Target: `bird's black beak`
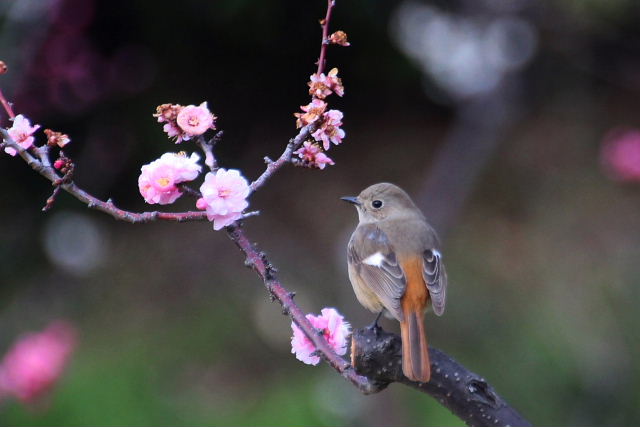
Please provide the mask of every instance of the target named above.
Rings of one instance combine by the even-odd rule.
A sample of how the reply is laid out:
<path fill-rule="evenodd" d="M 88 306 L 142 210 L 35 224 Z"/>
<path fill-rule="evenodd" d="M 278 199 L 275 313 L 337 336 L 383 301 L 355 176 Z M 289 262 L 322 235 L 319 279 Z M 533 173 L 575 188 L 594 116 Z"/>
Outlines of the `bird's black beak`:
<path fill-rule="evenodd" d="M 349 197 L 341 197 L 341 200 L 360 206 L 361 204 L 357 197 L 347 196 Z"/>

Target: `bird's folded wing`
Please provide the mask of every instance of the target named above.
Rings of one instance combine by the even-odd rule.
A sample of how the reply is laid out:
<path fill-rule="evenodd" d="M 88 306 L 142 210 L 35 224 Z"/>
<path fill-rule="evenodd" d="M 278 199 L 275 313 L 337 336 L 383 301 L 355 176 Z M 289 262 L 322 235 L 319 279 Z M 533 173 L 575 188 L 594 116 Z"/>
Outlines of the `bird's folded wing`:
<path fill-rule="evenodd" d="M 435 249 L 429 249 L 424 251 L 423 256 L 423 277 L 426 283 L 430 296 L 434 313 L 439 316 L 443 314 L 445 307 L 446 299 L 447 277 L 446 273 L 440 252 Z"/>
<path fill-rule="evenodd" d="M 354 233 L 348 247 L 348 261 L 354 270 L 367 285 L 372 292 L 376 294 L 384 306 L 397 320 L 402 321 L 403 317 L 400 300 L 406 288 L 406 281 L 405 276 L 399 264 L 394 251 L 385 233 L 374 224 L 361 224 Z"/>

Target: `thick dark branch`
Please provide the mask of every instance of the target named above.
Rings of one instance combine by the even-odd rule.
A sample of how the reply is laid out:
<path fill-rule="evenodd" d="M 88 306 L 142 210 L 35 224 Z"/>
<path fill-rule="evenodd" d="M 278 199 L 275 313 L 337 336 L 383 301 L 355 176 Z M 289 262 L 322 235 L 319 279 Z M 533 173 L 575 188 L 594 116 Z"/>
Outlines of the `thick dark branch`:
<path fill-rule="evenodd" d="M 472 372 L 443 352 L 434 348 L 429 348 L 431 363 L 431 380 L 427 383 L 414 382 L 406 378 L 402 372 L 402 349 L 401 338 L 397 335 L 383 331 L 381 328 L 367 328 L 355 330 L 352 339 L 352 364 L 358 374 L 367 376 L 377 389 L 383 389 L 392 382 L 402 383 L 430 395 L 471 426 L 530 426 L 531 424 L 505 402 L 483 378 Z"/>

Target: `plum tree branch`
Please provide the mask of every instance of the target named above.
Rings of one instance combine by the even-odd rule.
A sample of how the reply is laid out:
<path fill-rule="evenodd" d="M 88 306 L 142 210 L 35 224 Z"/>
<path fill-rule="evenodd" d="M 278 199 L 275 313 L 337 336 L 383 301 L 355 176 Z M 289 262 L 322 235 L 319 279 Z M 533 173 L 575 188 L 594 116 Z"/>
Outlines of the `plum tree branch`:
<path fill-rule="evenodd" d="M 294 294 L 285 289 L 276 276 L 277 271 L 268 260 L 266 254 L 258 249 L 255 244 L 252 244 L 245 234 L 240 224 L 226 227 L 227 235 L 243 253 L 246 258 L 245 264 L 256 272 L 263 282 L 273 299 L 278 301 L 283 309 L 283 314 L 288 315 L 313 343 L 320 355 L 337 371 L 365 394 L 375 393 L 380 390 L 365 377 L 357 374 L 349 363 L 335 353 L 322 334 L 314 328 L 301 309 L 293 300 Z"/>
<path fill-rule="evenodd" d="M 311 324 L 300 307 L 294 301 L 294 294 L 286 289 L 277 278 L 277 271 L 264 252 L 260 251 L 247 237 L 240 222 L 225 228 L 228 236 L 245 255 L 245 264 L 255 271 L 274 300 L 279 302 L 283 310 L 313 343 L 319 355 L 334 369 L 363 393 L 370 394 L 383 390 L 390 382 L 398 382 L 431 395 L 470 425 L 476 426 L 505 425 L 530 425 L 516 411 L 505 403 L 482 378 L 468 370 L 441 351 L 430 348 L 432 361 L 432 380 L 427 384 L 413 382 L 404 377 L 401 368 L 401 342 L 398 336 L 380 331 L 373 331 L 365 328 L 355 332 L 352 341 L 352 362 L 348 362 L 336 353 L 321 334 Z M 90 207 L 105 213 L 116 219 L 134 223 L 142 223 L 160 220 L 183 222 L 206 219 L 206 212 L 190 212 L 170 213 L 157 211 L 136 213 L 120 209 L 110 199 L 105 202 L 84 191 L 72 181 L 64 182 L 50 163 L 47 150 L 43 147 L 26 150 L 13 141 L 5 129 L 0 128 L 6 146 L 16 149 L 21 157 L 36 171 L 44 177 Z M 266 170 L 256 182 L 264 182 L 290 159 L 293 148 L 299 141 L 303 141 L 306 130 L 302 129 L 298 136 L 290 141 L 278 160 L 277 167 Z M 254 216 L 256 212 L 248 212 L 243 217 Z"/>
<path fill-rule="evenodd" d="M 327 0 L 327 10 L 325 18 L 321 22 L 322 30 L 322 40 L 320 54 L 317 64 L 318 66 L 317 70 L 317 74 L 320 75 L 324 70 L 326 63 L 327 46 L 329 45 L 329 25 L 333 8 L 335 5 L 335 0 Z"/>
<path fill-rule="evenodd" d="M 482 378 L 471 372 L 441 351 L 431 348 L 430 353 L 432 360 L 432 380 L 428 383 L 417 383 L 410 381 L 402 374 L 400 337 L 377 329 L 361 329 L 355 332 L 352 339 L 352 358 L 351 363 L 338 355 L 324 337 L 322 332 L 315 329 L 302 310 L 294 301 L 294 293 L 288 291 L 277 278 L 277 271 L 265 255 L 245 234 L 241 220 L 259 214 L 255 212 L 246 212 L 240 220 L 226 227 L 226 234 L 245 256 L 245 265 L 256 272 L 274 301 L 278 301 L 283 311 L 303 332 L 315 346 L 317 354 L 342 376 L 366 395 L 382 391 L 392 382 L 398 382 L 431 395 L 471 426 L 518 425 L 531 425 L 493 391 L 492 387 Z M 55 188 L 45 207 L 50 208 L 59 191 L 65 191 L 89 207 L 107 214 L 118 220 L 134 223 L 143 223 L 160 220 L 178 222 L 207 220 L 207 213 L 202 211 L 172 212 L 132 212 L 118 208 L 111 199 L 104 201 L 81 189 L 72 179 L 73 164 L 67 158 L 71 172 L 60 173 L 52 164 L 48 146 L 23 148 L 12 139 L 6 129 L 0 128 L 3 141 L 0 145 L 0 149 L 11 148 L 35 171 L 49 181 Z M 284 164 L 291 163 L 295 152 L 316 129 L 313 123 L 301 128 L 296 136 L 290 140 L 281 154 L 275 161 L 267 160 L 266 168 L 258 178 L 250 184 L 250 193 L 259 190 Z M 321 73 L 325 68 L 330 18 L 336 0 L 328 0 L 326 17 L 321 22 L 323 32 L 317 74 Z M 205 164 L 214 172 L 218 166 L 213 153 L 214 145 L 221 136 L 220 132 L 209 142 L 200 137 L 196 142 L 205 154 Z M 10 104 L 0 92 L 0 104 L 11 118 L 15 116 Z M 198 198 L 198 192 L 185 186 L 181 190 Z"/>
<path fill-rule="evenodd" d="M 3 93 L 1 89 L 0 91 L 0 104 L 4 109 L 7 113 L 10 119 L 14 119 L 15 118 L 15 114 L 10 103 L 8 102 Z"/>

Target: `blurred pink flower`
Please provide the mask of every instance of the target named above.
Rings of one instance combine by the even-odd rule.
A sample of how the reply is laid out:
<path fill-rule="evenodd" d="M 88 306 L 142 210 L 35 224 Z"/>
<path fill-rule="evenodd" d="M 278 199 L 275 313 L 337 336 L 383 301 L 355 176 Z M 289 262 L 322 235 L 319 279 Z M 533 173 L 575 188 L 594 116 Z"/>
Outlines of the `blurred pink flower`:
<path fill-rule="evenodd" d="M 70 324 L 60 321 L 52 322 L 43 332 L 27 334 L 19 338 L 4 357 L 0 366 L 0 395 L 11 395 L 25 402 L 32 402 L 50 389 L 61 375 L 75 346 L 75 330 Z"/>
<path fill-rule="evenodd" d="M 209 129 L 215 129 L 215 117 L 209 110 L 207 106 L 207 102 L 204 102 L 198 106 L 190 105 L 181 109 L 177 116 L 177 123 L 184 133 L 183 140 L 188 140 L 192 137 L 202 135 Z"/>
<path fill-rule="evenodd" d="M 310 81 L 308 84 L 310 88 L 309 93 L 310 95 L 320 99 L 323 99 L 332 93 L 336 93 L 339 96 L 343 96 L 344 92 L 344 88 L 342 84 L 341 79 L 337 77 L 338 69 L 334 68 L 328 72 L 328 76 L 323 73 L 318 75 L 317 73 L 310 76 Z"/>
<path fill-rule="evenodd" d="M 640 130 L 615 130 L 611 132 L 606 136 L 602 146 L 601 155 L 601 160 L 603 167 L 608 175 L 613 179 L 619 181 L 640 181 Z"/>
<path fill-rule="evenodd" d="M 201 170 L 201 166 L 197 164 L 199 157 L 195 152 L 189 157 L 182 153 L 165 153 L 158 159 L 141 167 L 141 174 L 138 180 L 139 191 L 147 203 L 152 204 L 169 204 L 174 202 L 182 195 L 182 191 L 177 187 L 177 184 L 195 179 Z"/>
<path fill-rule="evenodd" d="M 320 169 L 324 169 L 327 164 L 332 165 L 336 164 L 331 159 L 323 153 L 321 148 L 316 144 L 309 141 L 305 141 L 302 147 L 301 147 L 293 153 L 297 154 L 302 161 L 302 165 L 310 167 L 315 167 Z"/>
<path fill-rule="evenodd" d="M 199 189 L 203 197 L 196 202 L 196 206 L 200 209 L 206 209 L 208 219 L 213 222 L 213 226 L 214 230 L 218 230 L 231 224 L 242 216 L 242 211 L 249 205 L 246 200 L 250 191 L 247 180 L 242 176 L 238 170 L 232 169 L 228 170 L 221 168 L 214 173 L 210 172 L 206 174 L 204 182 Z"/>
<path fill-rule="evenodd" d="M 347 346 L 347 339 L 351 332 L 350 324 L 333 308 L 323 308 L 319 317 L 312 314 L 305 315 L 306 317 L 316 329 L 323 332 L 323 336 L 338 355 L 345 355 Z M 312 354 L 316 349 L 314 345 L 296 324 L 292 322 L 293 335 L 291 340 L 292 352 L 296 354 L 297 359 L 307 364 L 316 365 L 320 362 L 320 357 Z"/>
<path fill-rule="evenodd" d="M 24 149 L 28 149 L 33 145 L 34 139 L 33 135 L 40 127 L 40 125 L 31 126 L 29 119 L 20 114 L 14 118 L 12 127 L 7 130 L 11 138 Z M 4 151 L 14 157 L 18 153 L 14 148 L 6 147 Z"/>
<path fill-rule="evenodd" d="M 345 132 L 340 127 L 342 124 L 343 113 L 338 110 L 330 110 L 323 114 L 323 120 L 321 125 L 312 135 L 317 141 L 321 141 L 325 150 L 329 150 L 331 142 L 332 144 L 339 145 L 345 136 Z"/>
<path fill-rule="evenodd" d="M 305 113 L 294 113 L 294 116 L 297 118 L 296 125 L 299 128 L 313 123 L 319 119 L 326 109 L 327 105 L 326 103 L 320 99 L 314 98 L 311 103 L 305 106 L 300 107 Z"/>

